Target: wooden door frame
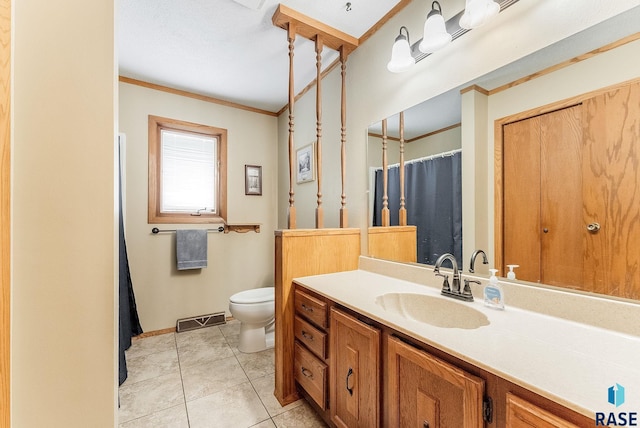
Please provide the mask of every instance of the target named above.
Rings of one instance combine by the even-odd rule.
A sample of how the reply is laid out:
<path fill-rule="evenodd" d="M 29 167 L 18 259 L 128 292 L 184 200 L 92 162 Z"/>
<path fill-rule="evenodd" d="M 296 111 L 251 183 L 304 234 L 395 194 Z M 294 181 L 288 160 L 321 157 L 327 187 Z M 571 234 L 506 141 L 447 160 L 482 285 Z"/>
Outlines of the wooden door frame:
<path fill-rule="evenodd" d="M 11 280 L 10 276 L 11 262 L 11 242 L 10 238 L 11 228 L 10 216 L 11 188 L 11 33 L 12 26 L 11 17 L 11 0 L 0 0 L 0 20 L 3 30 L 0 34 L 0 169 L 0 312 L 0 406 L 3 410 L 0 414 L 0 428 L 10 428 L 10 342 L 11 325 L 10 302 Z"/>
<path fill-rule="evenodd" d="M 503 176 L 504 172 L 503 167 L 503 154 L 504 136 L 503 129 L 505 125 L 555 111 L 559 110 L 579 104 L 588 99 L 619 88 L 633 84 L 640 83 L 640 78 L 636 78 L 631 80 L 619 83 L 545 105 L 501 118 L 494 121 L 494 252 L 495 266 L 499 267 L 503 265 L 503 236 L 504 220 L 503 216 L 504 204 Z"/>

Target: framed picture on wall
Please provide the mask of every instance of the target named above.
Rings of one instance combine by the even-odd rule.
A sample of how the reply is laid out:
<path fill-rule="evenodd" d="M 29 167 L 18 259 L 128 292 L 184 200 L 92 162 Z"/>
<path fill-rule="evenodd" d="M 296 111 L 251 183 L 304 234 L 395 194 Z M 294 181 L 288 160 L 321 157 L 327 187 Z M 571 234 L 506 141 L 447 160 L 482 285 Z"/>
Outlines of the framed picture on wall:
<path fill-rule="evenodd" d="M 245 165 L 245 195 L 262 195 L 262 177 L 261 166 L 251 165 Z"/>
<path fill-rule="evenodd" d="M 312 143 L 298 149 L 296 152 L 296 175 L 298 184 L 313 181 L 315 180 L 315 155 L 314 144 Z"/>

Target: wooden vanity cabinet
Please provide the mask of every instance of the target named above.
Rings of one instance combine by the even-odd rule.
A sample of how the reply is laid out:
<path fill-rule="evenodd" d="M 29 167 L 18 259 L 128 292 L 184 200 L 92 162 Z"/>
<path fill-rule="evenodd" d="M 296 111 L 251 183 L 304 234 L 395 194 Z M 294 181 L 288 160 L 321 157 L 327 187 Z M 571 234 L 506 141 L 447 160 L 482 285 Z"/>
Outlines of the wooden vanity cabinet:
<path fill-rule="evenodd" d="M 424 428 L 542 428 L 549 427 L 566 428 L 594 426 L 595 420 L 500 377 L 355 312 L 296 284 L 294 295 L 296 312 L 294 319 L 294 377 L 298 388 L 330 427 L 396 428 L 413 427 Z"/>
<path fill-rule="evenodd" d="M 294 334 L 295 338 L 294 349 L 294 379 L 298 384 L 315 403 L 321 411 L 326 411 L 328 407 L 328 379 L 329 373 L 327 357 L 327 344 L 328 308 L 327 302 L 298 287 L 294 293 L 294 306 L 296 311 L 294 319 Z"/>
<path fill-rule="evenodd" d="M 533 427 L 540 428 L 578 428 L 578 426 L 568 421 L 557 415 L 537 406 L 532 403 L 517 396 L 511 393 L 506 393 L 506 426 L 510 428 L 529 428 Z"/>
<path fill-rule="evenodd" d="M 436 428 L 454 427 L 459 428 L 476 428 L 484 425 L 482 408 L 485 386 L 484 380 L 472 375 L 461 369 L 437 358 L 426 352 L 408 344 L 393 336 L 389 336 L 387 344 L 388 392 L 388 418 L 390 427 L 413 427 Z"/>
<path fill-rule="evenodd" d="M 335 308 L 330 309 L 331 355 L 331 369 L 330 398 L 331 420 L 338 427 L 355 427 L 370 428 L 379 426 L 380 378 L 380 330 L 365 323 Z"/>

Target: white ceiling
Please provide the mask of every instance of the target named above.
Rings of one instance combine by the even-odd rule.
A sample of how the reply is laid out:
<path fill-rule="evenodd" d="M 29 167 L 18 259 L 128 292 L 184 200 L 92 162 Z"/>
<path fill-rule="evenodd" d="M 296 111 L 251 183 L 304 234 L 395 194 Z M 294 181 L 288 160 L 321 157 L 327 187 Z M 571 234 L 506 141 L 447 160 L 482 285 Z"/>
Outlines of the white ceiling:
<path fill-rule="evenodd" d="M 397 4 L 400 0 L 234 0 L 121 0 L 118 4 L 117 28 L 119 75 L 200 94 L 276 113 L 288 103 L 289 58 L 286 32 L 272 24 L 272 16 L 280 3 L 350 35 L 359 38 Z M 294 65 L 295 93 L 300 91 L 316 78 L 315 52 L 312 41 L 297 36 L 295 46 Z M 330 65 L 337 57 L 337 52 L 326 48 L 323 52 L 323 67 Z M 347 1 L 351 3 L 351 11 L 346 10 Z"/>
<path fill-rule="evenodd" d="M 123 76 L 200 94 L 272 112 L 280 111 L 288 102 L 288 45 L 285 31 L 273 25 L 271 19 L 279 3 L 331 26 L 358 39 L 397 4 L 400 0 L 181 0 L 120 0 L 117 21 L 119 73 Z M 637 32 L 640 19 L 640 6 L 515 62 L 405 111 L 405 138 L 410 139 L 460 122 L 460 89 L 474 83 L 489 90 L 572 58 Z M 299 92 L 316 78 L 315 53 L 312 41 L 296 37 L 294 61 L 295 93 Z M 329 66 L 337 57 L 337 52 L 326 48 L 323 52 L 323 67 Z M 398 135 L 396 116 L 389 119 L 389 135 Z M 369 128 L 372 133 L 381 133 L 380 122 Z M 351 2 L 351 11 L 346 11 L 346 2 Z"/>

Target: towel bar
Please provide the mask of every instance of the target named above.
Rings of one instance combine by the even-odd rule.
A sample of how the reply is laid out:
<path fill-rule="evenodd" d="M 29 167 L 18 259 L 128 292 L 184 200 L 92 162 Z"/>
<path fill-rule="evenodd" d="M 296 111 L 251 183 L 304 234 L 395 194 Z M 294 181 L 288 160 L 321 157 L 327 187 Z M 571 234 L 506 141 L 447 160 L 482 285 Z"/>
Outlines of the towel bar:
<path fill-rule="evenodd" d="M 176 232 L 176 229 L 171 229 L 161 230 L 156 227 L 155 227 L 153 228 L 152 229 L 152 233 L 155 234 L 161 233 L 164 232 Z M 224 226 L 219 226 L 218 228 L 214 229 L 207 229 L 208 232 L 224 232 Z"/>

